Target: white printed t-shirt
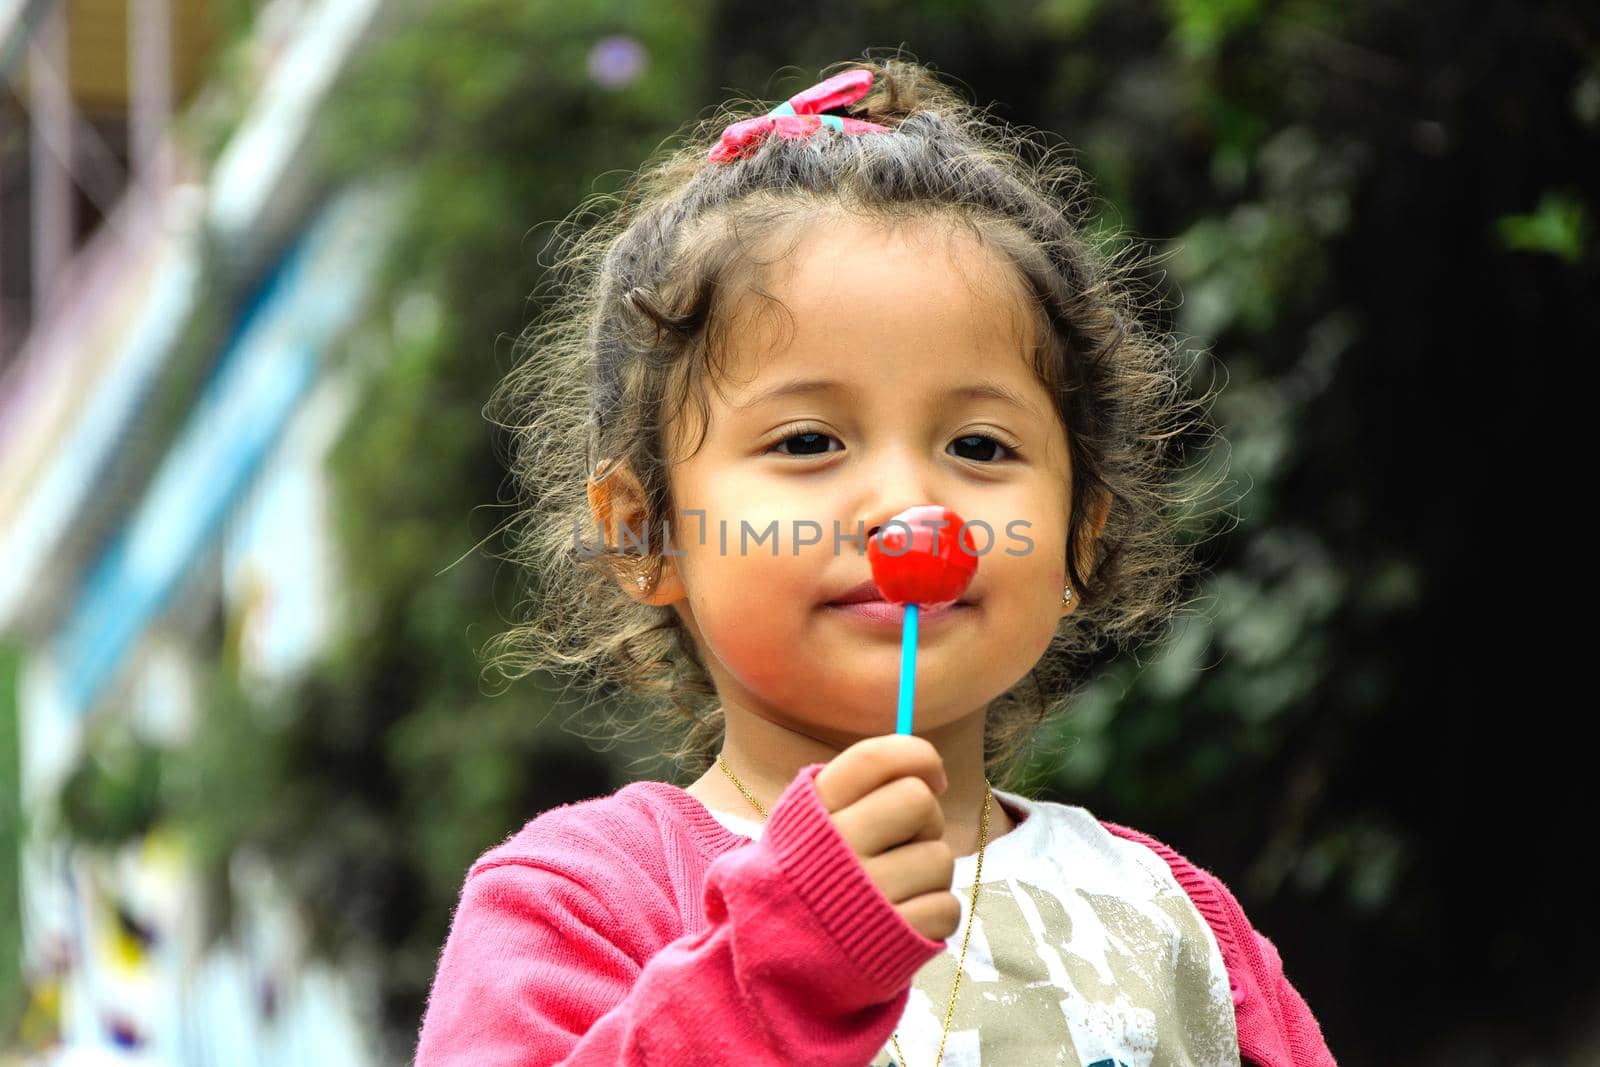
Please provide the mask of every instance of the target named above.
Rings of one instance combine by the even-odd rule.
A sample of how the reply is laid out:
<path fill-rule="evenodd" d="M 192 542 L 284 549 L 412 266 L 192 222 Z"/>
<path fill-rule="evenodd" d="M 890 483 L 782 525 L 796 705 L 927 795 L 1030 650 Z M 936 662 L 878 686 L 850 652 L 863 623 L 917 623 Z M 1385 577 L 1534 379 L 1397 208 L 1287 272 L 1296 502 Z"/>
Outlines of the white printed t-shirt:
<path fill-rule="evenodd" d="M 1086 809 L 993 790 L 1019 825 L 989 844 L 962 976 L 941 1067 L 1240 1067 L 1229 977 L 1213 934 L 1163 860 L 1147 847 L 1111 834 Z M 909 1064 L 901 1064 L 888 1043 L 869 1067 L 927 1067 L 935 1062 L 967 925 L 977 855 L 956 857 L 952 890 L 961 902 L 961 922 L 945 949 L 918 972 L 896 1035 Z M 711 811 L 730 831 L 757 840 L 763 822 Z"/>

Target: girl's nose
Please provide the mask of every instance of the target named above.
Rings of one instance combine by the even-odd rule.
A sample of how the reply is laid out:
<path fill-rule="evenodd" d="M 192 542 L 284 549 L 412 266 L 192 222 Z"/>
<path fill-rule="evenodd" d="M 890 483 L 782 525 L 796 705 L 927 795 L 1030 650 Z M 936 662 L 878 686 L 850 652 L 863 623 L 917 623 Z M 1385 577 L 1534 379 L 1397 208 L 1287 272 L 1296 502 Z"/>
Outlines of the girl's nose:
<path fill-rule="evenodd" d="M 902 455 L 862 470 L 870 496 L 870 503 L 862 512 L 866 526 L 865 533 L 868 539 L 877 534 L 888 520 L 908 508 L 920 505 L 945 503 L 936 488 L 937 480 L 929 463 L 923 460 Z"/>

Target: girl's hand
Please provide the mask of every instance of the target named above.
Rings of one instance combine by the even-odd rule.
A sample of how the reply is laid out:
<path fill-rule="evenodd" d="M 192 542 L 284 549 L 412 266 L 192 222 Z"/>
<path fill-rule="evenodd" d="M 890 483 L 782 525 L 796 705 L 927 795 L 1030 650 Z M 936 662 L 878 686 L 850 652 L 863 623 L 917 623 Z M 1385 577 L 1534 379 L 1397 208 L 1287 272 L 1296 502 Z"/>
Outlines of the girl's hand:
<path fill-rule="evenodd" d="M 890 734 L 863 739 L 839 754 L 818 773 L 813 783 L 836 828 L 857 854 L 869 876 L 907 922 L 930 940 L 945 940 L 960 927 L 960 902 L 951 890 L 954 867 L 953 851 L 943 839 L 944 817 L 936 796 L 949 787 L 941 756 L 930 742 L 914 735 Z"/>

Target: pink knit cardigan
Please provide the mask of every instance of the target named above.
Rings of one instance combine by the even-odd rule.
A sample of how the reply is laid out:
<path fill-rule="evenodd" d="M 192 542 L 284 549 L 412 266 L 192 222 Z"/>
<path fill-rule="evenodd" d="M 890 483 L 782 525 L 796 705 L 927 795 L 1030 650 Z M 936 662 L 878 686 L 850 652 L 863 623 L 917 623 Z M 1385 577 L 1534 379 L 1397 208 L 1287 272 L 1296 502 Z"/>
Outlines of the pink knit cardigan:
<path fill-rule="evenodd" d="M 760 839 L 752 841 L 725 828 L 690 793 L 663 782 L 635 782 L 610 795 L 548 810 L 471 865 L 439 962 L 418 1040 L 415 1067 L 548 1067 L 552 1065 L 807 1065 L 811 1067 L 865 1067 L 900 1022 L 916 971 L 946 947 L 907 924 L 877 887 L 831 821 L 812 784 L 823 763 L 803 767 L 775 805 Z M 1106 822 L 1107 830 L 1152 849 L 1166 861 L 1216 935 L 1232 987 L 1242 1062 L 1260 1067 L 1335 1067 L 1316 1020 L 1286 977 L 1275 946 L 1253 928 L 1223 882 L 1146 835 Z"/>

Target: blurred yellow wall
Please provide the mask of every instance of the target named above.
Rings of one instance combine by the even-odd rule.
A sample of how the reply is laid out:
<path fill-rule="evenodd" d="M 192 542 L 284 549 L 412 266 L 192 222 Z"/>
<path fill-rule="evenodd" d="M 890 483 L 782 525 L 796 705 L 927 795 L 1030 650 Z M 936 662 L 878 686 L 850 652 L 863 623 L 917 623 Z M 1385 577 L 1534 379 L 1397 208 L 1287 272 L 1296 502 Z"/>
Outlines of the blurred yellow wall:
<path fill-rule="evenodd" d="M 88 114 L 124 114 L 129 108 L 129 50 L 128 0 L 66 0 L 70 83 L 77 106 Z M 174 107 L 188 99 L 198 86 L 218 33 L 209 0 L 168 0 L 172 19 L 171 59 L 174 76 Z"/>

